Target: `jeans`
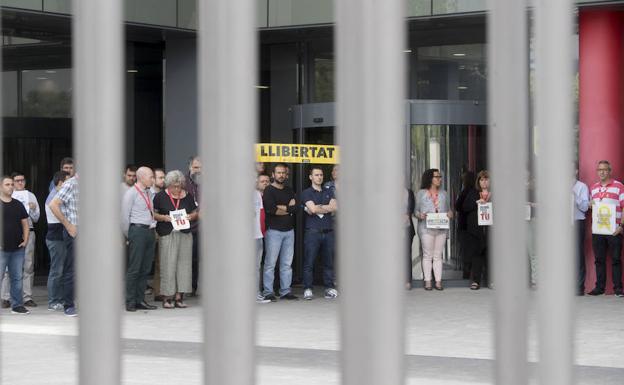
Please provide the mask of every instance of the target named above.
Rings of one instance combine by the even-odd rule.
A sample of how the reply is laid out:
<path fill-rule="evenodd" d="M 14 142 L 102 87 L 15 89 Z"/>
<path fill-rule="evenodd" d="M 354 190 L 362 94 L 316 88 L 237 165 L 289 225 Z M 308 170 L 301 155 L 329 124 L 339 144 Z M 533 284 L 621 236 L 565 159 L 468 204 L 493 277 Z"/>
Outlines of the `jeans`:
<path fill-rule="evenodd" d="M 292 270 L 291 266 L 294 252 L 294 230 L 286 231 L 281 231 L 270 229 L 265 233 L 266 250 L 263 279 L 264 289 L 263 295 L 273 294 L 274 272 L 276 263 L 279 255 L 280 264 L 279 266 L 280 282 L 280 288 L 279 293 L 281 297 L 291 292 L 292 274 Z"/>
<path fill-rule="evenodd" d="M 585 241 L 585 220 L 575 220 L 575 227 L 577 234 L 577 254 L 578 268 L 577 285 L 577 289 L 580 293 L 585 291 L 586 268 L 585 253 L 584 249 Z"/>
<path fill-rule="evenodd" d="M 10 291 L 11 303 L 12 309 L 23 305 L 23 283 L 22 279 L 25 251 L 24 247 L 14 251 L 0 251 L 0 271 L 3 272 L 0 276 L 1 281 L 5 279 L 4 271 L 8 268 L 9 277 L 10 279 Z"/>
<path fill-rule="evenodd" d="M 48 295 L 48 305 L 50 306 L 58 303 L 62 303 L 62 287 L 61 280 L 66 253 L 65 242 L 62 240 L 52 240 L 46 239 L 46 244 L 48 248 L 50 256 L 50 269 L 47 283 Z"/>
<path fill-rule="evenodd" d="M 62 302 L 65 309 L 67 309 L 74 306 L 74 262 L 75 258 L 74 251 L 74 247 L 75 239 L 69 235 L 69 234 L 64 228 L 63 235 L 66 253 L 60 283 L 62 288 L 61 293 Z"/>
<path fill-rule="evenodd" d="M 304 251 L 303 274 L 303 282 L 305 290 L 313 288 L 313 270 L 316 258 L 320 251 L 323 264 L 323 283 L 326 289 L 334 287 L 333 259 L 334 247 L 334 235 L 333 231 L 324 233 L 315 229 L 306 229 L 304 236 Z"/>
<path fill-rule="evenodd" d="M 144 301 L 144 295 L 147 285 L 147 279 L 151 269 L 154 260 L 155 240 L 155 233 L 153 229 L 130 225 L 128 233 L 129 249 L 129 254 L 126 278 L 126 305 L 138 304 Z"/>
<path fill-rule="evenodd" d="M 257 238 L 256 240 L 255 238 L 256 260 L 256 268 L 255 272 L 256 278 L 255 285 L 256 283 L 256 290 L 260 295 L 260 270 L 264 248 L 264 242 L 263 238 Z"/>
<path fill-rule="evenodd" d="M 601 291 L 605 291 L 606 281 L 606 262 L 607 250 L 610 248 L 612 260 L 612 277 L 614 290 L 617 292 L 622 290 L 622 282 L 621 257 L 622 239 L 621 235 L 614 236 L 610 235 L 604 235 L 592 234 L 592 244 L 595 256 L 596 282 L 595 288 Z"/>
<path fill-rule="evenodd" d="M 23 300 L 25 302 L 32 300 L 32 291 L 34 280 L 34 255 L 36 239 L 35 232 L 30 230 L 28 241 L 24 249 L 24 258 L 22 278 Z M 9 283 L 8 274 L 5 272 L 5 279 L 1 286 L 1 295 L 3 300 L 9 300 Z"/>

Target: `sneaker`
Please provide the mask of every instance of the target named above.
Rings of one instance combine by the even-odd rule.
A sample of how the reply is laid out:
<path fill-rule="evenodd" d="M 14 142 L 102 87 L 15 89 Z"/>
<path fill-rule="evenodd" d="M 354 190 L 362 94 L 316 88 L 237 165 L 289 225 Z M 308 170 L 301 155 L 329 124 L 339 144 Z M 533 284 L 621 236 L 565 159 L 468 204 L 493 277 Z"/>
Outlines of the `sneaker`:
<path fill-rule="evenodd" d="M 279 297 L 281 298 L 279 299 L 284 300 L 298 300 L 299 298 L 293 294 L 292 293 L 288 293 Z"/>
<path fill-rule="evenodd" d="M 333 299 L 337 298 L 339 294 L 337 290 L 334 288 L 328 288 L 330 289 L 326 289 L 325 292 L 324 298 L 329 299 Z"/>
<path fill-rule="evenodd" d="M 304 294 L 303 299 L 306 300 L 312 300 L 314 296 L 313 293 L 312 289 L 308 289 L 310 288 L 304 290 Z"/>
<path fill-rule="evenodd" d="M 616 290 L 614 294 L 615 294 L 616 297 L 624 297 L 624 294 L 621 289 L 620 290 Z"/>
<path fill-rule="evenodd" d="M 24 307 L 25 306 L 17 306 L 19 307 L 12 308 L 11 313 L 14 314 L 24 314 L 22 315 L 28 314 L 31 312 Z"/>
<path fill-rule="evenodd" d="M 277 300 L 276 296 L 272 293 L 270 294 L 268 294 L 264 296 L 264 299 L 269 300 L 271 302 L 276 302 Z"/>
<path fill-rule="evenodd" d="M 75 317 L 78 315 L 76 310 L 75 307 L 72 306 L 64 309 L 64 314 L 69 317 Z"/>
<path fill-rule="evenodd" d="M 10 308 L 11 306 L 10 301 L 8 300 L 2 300 L 1 307 L 2 308 Z"/>
<path fill-rule="evenodd" d="M 56 303 L 48 306 L 48 311 L 63 311 L 64 309 L 63 305 L 60 303 Z"/>
<path fill-rule="evenodd" d="M 594 288 L 593 290 L 586 294 L 593 296 L 596 296 L 604 294 L 604 290 L 601 290 L 597 288 Z"/>
<path fill-rule="evenodd" d="M 32 299 L 27 301 L 24 304 L 24 306 L 29 307 L 37 307 L 37 305 Z"/>
<path fill-rule="evenodd" d="M 260 294 L 257 294 L 256 301 L 256 303 L 262 304 L 266 303 L 270 303 L 271 301 L 271 300 L 266 298 Z"/>

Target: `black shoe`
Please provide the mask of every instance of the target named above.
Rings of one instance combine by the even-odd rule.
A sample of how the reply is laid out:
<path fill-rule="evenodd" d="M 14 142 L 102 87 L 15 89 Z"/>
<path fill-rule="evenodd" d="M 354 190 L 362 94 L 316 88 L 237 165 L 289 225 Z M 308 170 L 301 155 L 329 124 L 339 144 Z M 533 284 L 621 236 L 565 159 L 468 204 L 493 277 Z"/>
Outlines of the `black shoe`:
<path fill-rule="evenodd" d="M 603 295 L 604 294 L 604 290 L 600 290 L 596 288 L 593 289 L 593 290 L 586 294 L 593 296 Z"/>
<path fill-rule="evenodd" d="M 158 307 L 157 306 L 151 305 L 144 301 L 140 303 L 138 303 L 135 305 L 135 309 L 144 310 L 154 310 Z"/>
<path fill-rule="evenodd" d="M 583 290 L 578 290 L 576 294 L 578 296 L 583 296 L 585 295 L 585 291 Z"/>
<path fill-rule="evenodd" d="M 2 308 L 4 309 L 12 307 L 11 306 L 10 301 L 8 300 L 2 300 L 1 307 Z"/>
<path fill-rule="evenodd" d="M 29 300 L 24 303 L 24 306 L 29 307 L 37 307 L 37 305 L 33 300 Z"/>
<path fill-rule="evenodd" d="M 283 300 L 298 300 L 299 298 L 291 293 L 288 293 L 280 297 L 280 299 Z"/>
<path fill-rule="evenodd" d="M 271 293 L 272 294 L 268 294 L 264 296 L 264 299 L 270 300 L 272 302 L 276 302 L 277 300 L 276 296 L 275 295 Z"/>
<path fill-rule="evenodd" d="M 12 308 L 12 314 L 29 314 L 30 312 L 23 306 L 17 306 L 19 307 Z"/>
<path fill-rule="evenodd" d="M 615 289 L 614 295 L 617 297 L 624 297 L 624 293 L 623 293 L 622 289 L 617 289 L 616 291 Z"/>
<path fill-rule="evenodd" d="M 157 295 L 155 296 L 154 297 L 154 302 L 162 302 L 165 298 L 165 296 L 163 295 Z"/>
<path fill-rule="evenodd" d="M 126 304 L 126 311 L 131 312 L 136 312 L 137 308 L 135 304 Z"/>

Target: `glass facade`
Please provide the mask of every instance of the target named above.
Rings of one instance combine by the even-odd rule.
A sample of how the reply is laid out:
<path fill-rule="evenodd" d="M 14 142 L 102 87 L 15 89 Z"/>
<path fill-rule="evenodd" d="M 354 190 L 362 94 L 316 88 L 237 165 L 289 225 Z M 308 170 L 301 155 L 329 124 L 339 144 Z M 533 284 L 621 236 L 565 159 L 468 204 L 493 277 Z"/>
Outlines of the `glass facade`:
<path fill-rule="evenodd" d="M 71 94 L 72 90 L 71 81 L 72 71 L 68 68 L 59 68 L 55 69 L 35 70 L 21 70 L 21 116 L 28 117 L 44 117 L 48 118 L 71 117 L 72 105 L 72 99 Z"/>

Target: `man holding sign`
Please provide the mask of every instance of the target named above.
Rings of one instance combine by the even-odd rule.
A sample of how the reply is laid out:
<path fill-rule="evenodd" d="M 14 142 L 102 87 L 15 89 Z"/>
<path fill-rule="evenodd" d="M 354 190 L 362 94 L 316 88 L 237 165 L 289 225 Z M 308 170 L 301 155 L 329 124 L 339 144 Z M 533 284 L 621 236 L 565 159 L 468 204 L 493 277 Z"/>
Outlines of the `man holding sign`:
<path fill-rule="evenodd" d="M 621 255 L 622 241 L 622 209 L 624 205 L 624 184 L 611 178 L 611 167 L 609 162 L 601 159 L 598 163 L 597 170 L 599 181 L 590 187 L 591 197 L 590 205 L 592 209 L 592 245 L 595 257 L 596 286 L 588 295 L 604 295 L 606 283 L 606 256 L 609 248 L 612 256 L 612 276 L 615 295 L 623 298 L 622 283 Z"/>

